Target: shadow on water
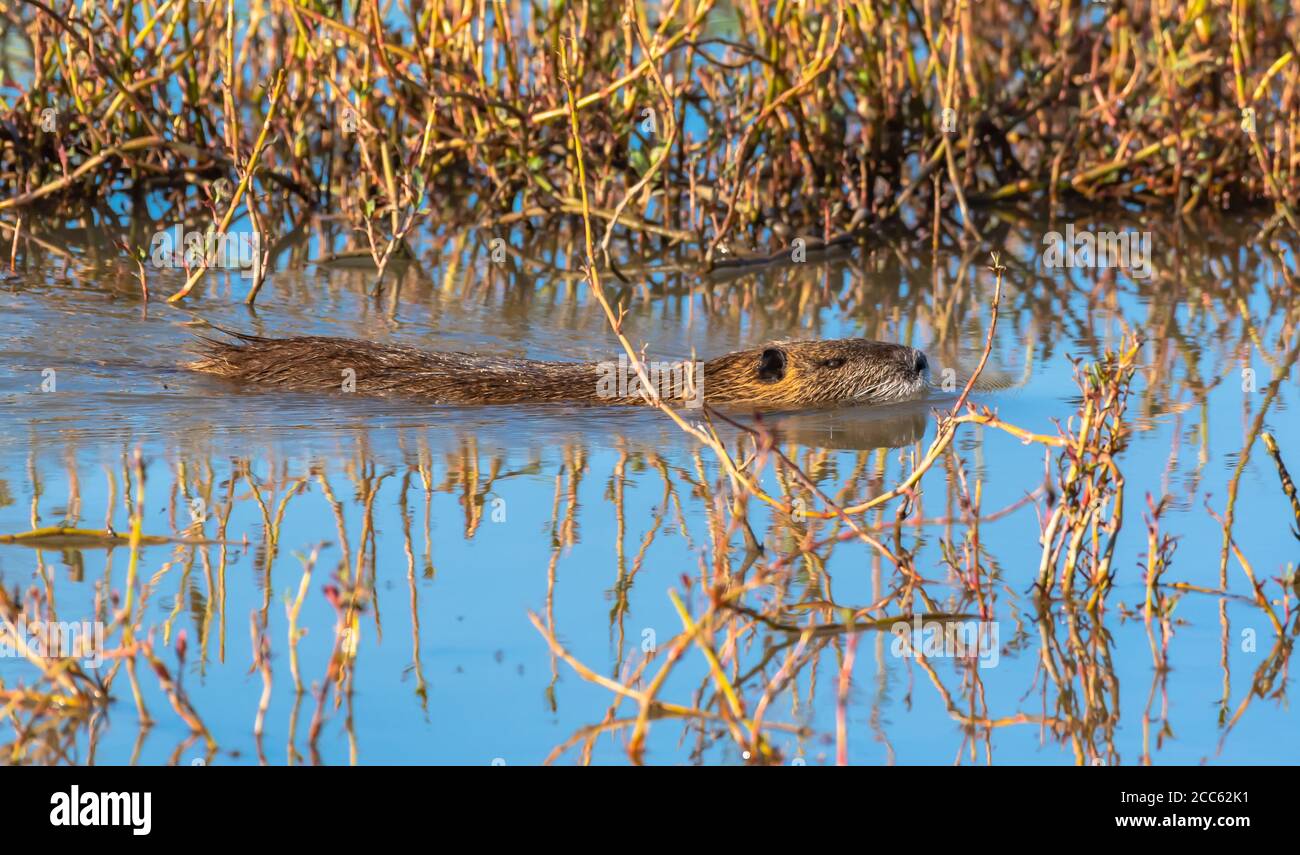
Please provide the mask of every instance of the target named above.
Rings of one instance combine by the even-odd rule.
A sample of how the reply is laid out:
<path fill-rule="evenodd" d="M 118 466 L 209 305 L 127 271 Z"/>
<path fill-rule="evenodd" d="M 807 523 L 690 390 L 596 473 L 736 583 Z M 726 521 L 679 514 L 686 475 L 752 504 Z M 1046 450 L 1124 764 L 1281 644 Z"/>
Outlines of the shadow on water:
<path fill-rule="evenodd" d="M 324 224 L 285 245 L 256 313 L 241 307 L 242 279 L 215 273 L 189 314 L 139 300 L 109 249 L 84 241 L 27 250 L 0 292 L 0 531 L 18 539 L 0 545 L 1 617 L 28 642 L 0 656 L 0 697 L 18 725 L 4 751 L 8 762 L 626 762 L 1021 762 L 1098 763 L 1295 761 L 1300 742 L 1285 703 L 1287 665 L 1297 629 L 1291 509 L 1258 434 L 1269 430 L 1293 471 L 1300 463 L 1294 364 L 1300 344 L 1290 248 L 1255 245 L 1232 233 L 1155 228 L 1155 276 L 1035 266 L 1044 227 L 1008 214 L 988 233 L 1010 268 L 987 373 L 973 400 L 997 417 L 963 425 L 915 484 L 910 481 L 983 349 L 992 283 L 983 253 L 944 252 L 937 265 L 892 242 L 824 263 L 732 272 L 713 280 L 680 269 L 620 287 L 630 338 L 662 358 L 707 357 L 772 339 L 859 336 L 909 343 L 930 353 L 936 389 L 924 400 L 882 407 L 732 416 L 754 432 L 715 423 L 730 465 L 654 411 L 557 406 L 433 408 L 418 401 L 246 390 L 179 370 L 197 317 L 262 335 L 333 334 L 441 348 L 570 359 L 616 358 L 603 315 L 569 268 L 574 235 L 514 236 L 512 261 L 494 265 L 465 234 L 427 235 L 417 264 L 375 288 L 366 271 L 308 265 L 337 243 Z M 75 636 L 85 621 L 93 643 L 64 658 L 41 653 L 49 624 Z M 1127 386 L 1118 365 L 1129 333 L 1141 333 Z M 1086 435 L 1083 452 L 1059 438 Z"/>

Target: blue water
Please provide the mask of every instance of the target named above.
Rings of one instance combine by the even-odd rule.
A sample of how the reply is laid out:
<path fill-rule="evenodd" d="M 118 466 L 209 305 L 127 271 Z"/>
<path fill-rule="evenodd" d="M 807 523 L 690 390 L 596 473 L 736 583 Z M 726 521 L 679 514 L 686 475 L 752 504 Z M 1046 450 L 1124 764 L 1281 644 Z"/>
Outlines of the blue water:
<path fill-rule="evenodd" d="M 185 311 L 139 301 L 130 271 L 95 262 L 93 247 L 69 243 L 66 262 L 32 249 L 0 287 L 0 534 L 59 524 L 129 530 L 122 492 L 137 447 L 146 461 L 145 534 L 180 536 L 195 494 L 228 516 L 225 545 L 144 547 L 136 624 L 174 673 L 179 633 L 188 641 L 182 686 L 218 746 L 210 753 L 173 710 L 147 665 L 138 668 L 145 703 L 155 723 L 143 733 L 123 669 L 114 676 L 107 716 L 73 729 L 65 748 L 75 763 L 258 763 L 253 723 L 264 684 L 253 664 L 250 619 L 265 621 L 273 679 L 262 747 L 266 762 L 533 764 L 605 716 L 616 696 L 555 658 L 527 615 L 535 612 L 573 656 L 601 677 L 626 680 L 651 639 L 659 650 L 645 674 L 655 675 L 682 623 L 667 593 L 674 589 L 697 618 L 720 567 L 738 575 L 746 553 L 741 531 L 728 528 L 730 487 L 714 456 L 657 412 L 567 407 L 435 408 L 416 402 L 245 390 L 179 370 L 194 316 L 268 336 L 311 333 L 552 358 L 616 359 L 618 350 L 598 306 L 580 281 L 488 261 L 486 250 L 433 241 L 421 247 L 422 266 L 375 294 L 369 274 L 281 260 L 252 313 L 241 307 L 246 281 L 217 274 Z M 772 699 L 765 720 L 806 729 L 767 732 L 783 763 L 835 762 L 837 682 L 848 645 L 857 644 L 846 708 L 846 754 L 851 763 L 1297 763 L 1300 733 L 1283 696 L 1286 671 L 1226 730 L 1276 640 L 1235 559 L 1228 562 L 1228 596 L 1173 589 L 1167 674 L 1156 671 L 1143 617 L 1147 498 L 1170 497 L 1160 530 L 1178 539 L 1165 579 L 1218 590 L 1222 516 L 1234 467 L 1273 372 L 1296 342 L 1294 308 L 1276 259 L 1231 230 L 1206 241 L 1155 228 L 1155 277 L 1145 281 L 1088 269 L 1045 270 L 1036 261 L 1044 226 L 1010 225 L 999 247 L 1011 263 L 986 384 L 974 397 L 1007 421 L 1049 435 L 1078 408 L 1070 357 L 1091 363 L 1132 329 L 1147 339 L 1128 412 L 1135 433 L 1119 464 L 1126 480 L 1125 512 L 1106 609 L 1094 617 L 1056 602 L 1040 622 L 1032 588 L 1038 570 L 1041 498 L 979 528 L 1001 651 L 973 694 L 966 662 L 930 658 L 942 692 L 916 660 L 891 654 L 891 635 L 872 630 L 825 644 Z M 631 340 L 666 358 L 705 357 L 783 337 L 868 336 L 926 348 L 936 369 L 971 370 L 984 344 L 992 284 L 983 253 L 931 260 L 911 248 L 904 266 L 890 249 L 715 281 L 671 273 L 623 291 Z M 785 451 L 830 495 L 849 505 L 901 481 L 935 436 L 932 410 L 953 400 L 938 389 L 928 400 L 869 412 L 804 414 L 778 421 Z M 1300 553 L 1273 462 L 1257 440 L 1240 482 L 1234 536 L 1294 641 L 1295 591 L 1283 598 Z M 0 544 L 0 574 L 6 587 L 43 590 L 61 621 L 93 618 L 96 584 L 125 594 L 129 549 L 40 550 Z M 898 590 L 900 574 L 866 545 L 852 538 L 794 563 L 782 586 L 760 585 L 744 601 L 759 610 L 777 597 L 863 607 Z M 963 426 L 954 445 L 987 515 L 1015 503 L 1044 481 L 1044 450 L 992 429 Z M 307 733 L 335 641 L 336 614 L 323 592 L 345 559 L 348 578 L 358 567 L 372 598 L 362 612 L 350 693 L 329 694 L 314 754 Z M 661 764 L 746 762 L 724 725 L 667 718 L 652 722 L 644 760 Z M 901 537 L 938 611 L 959 606 L 941 540 L 962 544 L 964 524 L 904 528 Z M 786 635 L 736 620 L 715 630 L 714 641 L 733 680 Z M 690 646 L 657 695 L 664 702 L 719 709 L 705 657 Z M 1263 420 L 1293 472 L 1300 471 L 1297 372 L 1289 370 Z M 297 593 L 304 555 L 321 546 L 299 622 L 300 698 L 290 676 L 285 603 Z M 786 526 L 752 499 L 748 522 L 767 548 L 745 579 L 793 548 Z M 929 519 L 956 515 L 951 460 L 924 476 L 919 515 Z M 1043 671 L 1044 637 L 1051 655 L 1100 663 L 1088 687 L 1070 672 L 1068 697 Z M 595 736 L 590 761 L 628 763 L 627 729 Z M 784 656 L 738 690 L 751 715 Z M 39 676 L 24 660 L 0 658 L 0 678 L 9 689 Z M 946 706 L 945 693 L 961 711 L 998 723 L 967 731 Z M 178 274 L 151 273 L 155 298 L 179 288 Z M 251 479 L 279 533 L 268 571 L 268 528 Z M 582 761 L 582 739 L 556 762 Z M 636 702 L 625 698 L 615 716 L 636 717 Z M 54 369 L 56 391 L 40 391 L 45 369 Z M 341 533 L 321 479 L 341 506 Z M 819 541 L 840 529 L 830 520 L 817 526 Z M 760 482 L 780 495 L 770 463 Z M 743 443 L 728 431 L 729 448 L 743 459 Z"/>

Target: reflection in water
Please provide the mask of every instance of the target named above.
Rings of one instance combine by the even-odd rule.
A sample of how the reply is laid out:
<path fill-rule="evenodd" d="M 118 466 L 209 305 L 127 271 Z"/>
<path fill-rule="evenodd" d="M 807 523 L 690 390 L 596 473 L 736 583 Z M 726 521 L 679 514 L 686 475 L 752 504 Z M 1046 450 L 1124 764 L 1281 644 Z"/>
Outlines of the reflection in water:
<path fill-rule="evenodd" d="M 976 251 L 932 266 L 891 244 L 824 266 L 792 266 L 708 281 L 684 272 L 641 273 L 623 294 L 630 336 L 667 358 L 718 353 L 770 338 L 854 335 L 911 343 L 931 353 L 937 389 L 929 400 L 884 408 L 712 417 L 724 458 L 655 414 L 566 407 L 429 410 L 413 403 L 242 391 L 173 370 L 189 334 L 181 314 L 128 301 L 92 244 L 61 265 L 30 249 L 24 275 L 0 293 L 4 432 L 0 444 L 0 534 L 25 535 L 0 546 L 6 655 L 0 662 L 0 699 L 14 728 L 4 751 L 8 762 L 694 762 L 1154 762 L 1296 758 L 1283 692 L 1297 630 L 1290 508 L 1271 457 L 1254 446 L 1271 430 L 1284 461 L 1298 467 L 1295 366 L 1300 347 L 1289 250 L 1156 230 L 1153 280 L 1031 268 L 1040 227 L 1006 218 L 990 239 L 1010 259 L 987 386 L 958 423 L 935 417 L 957 399 L 939 384 L 968 377 L 983 349 L 992 279 Z M 580 282 L 563 274 L 573 238 L 550 234 L 502 268 L 484 262 L 467 236 L 435 235 L 417 265 L 374 295 L 362 271 L 300 276 L 291 267 L 331 239 L 324 233 L 285 247 L 257 315 L 238 314 L 219 279 L 197 314 L 259 334 L 324 333 L 534 356 L 601 359 L 616 352 Z M 48 625 L 102 624 L 103 664 L 56 654 Z M 95 268 L 92 284 L 62 285 L 59 269 Z M 89 300 L 100 300 L 93 337 L 79 323 Z M 44 368 L 57 372 L 58 392 L 39 391 Z"/>
<path fill-rule="evenodd" d="M 881 448 L 897 448 L 920 442 L 928 423 L 927 411 L 936 405 L 933 401 L 884 407 L 834 409 L 783 414 L 770 419 L 770 428 L 779 441 L 831 449 L 871 450 Z"/>

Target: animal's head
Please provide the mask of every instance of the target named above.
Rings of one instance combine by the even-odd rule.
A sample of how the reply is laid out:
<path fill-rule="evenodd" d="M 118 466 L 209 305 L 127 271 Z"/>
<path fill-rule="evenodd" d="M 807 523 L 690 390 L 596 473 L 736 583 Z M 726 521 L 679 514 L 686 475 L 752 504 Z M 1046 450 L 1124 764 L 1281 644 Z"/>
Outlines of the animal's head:
<path fill-rule="evenodd" d="M 772 407 L 799 407 L 882 403 L 918 397 L 926 389 L 929 365 L 925 354 L 912 347 L 864 339 L 842 339 L 838 340 L 775 342 L 756 349 L 730 354 L 710 362 L 706 368 L 705 400 L 720 402 L 743 402 Z"/>

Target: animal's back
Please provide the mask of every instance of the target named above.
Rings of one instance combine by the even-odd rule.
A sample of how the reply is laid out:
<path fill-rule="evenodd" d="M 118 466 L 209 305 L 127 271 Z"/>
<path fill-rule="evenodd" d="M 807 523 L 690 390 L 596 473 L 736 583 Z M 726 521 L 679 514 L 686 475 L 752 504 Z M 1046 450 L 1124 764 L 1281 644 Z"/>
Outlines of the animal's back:
<path fill-rule="evenodd" d="M 201 357 L 187 366 L 193 370 L 250 383 L 306 391 L 353 391 L 369 394 L 417 395 L 440 403 L 494 403 L 568 401 L 595 398 L 598 375 L 593 365 L 578 363 L 553 362 L 457 352 L 427 352 L 415 348 L 339 338 L 313 336 L 273 339 L 234 334 L 235 342 L 203 338 Z"/>

